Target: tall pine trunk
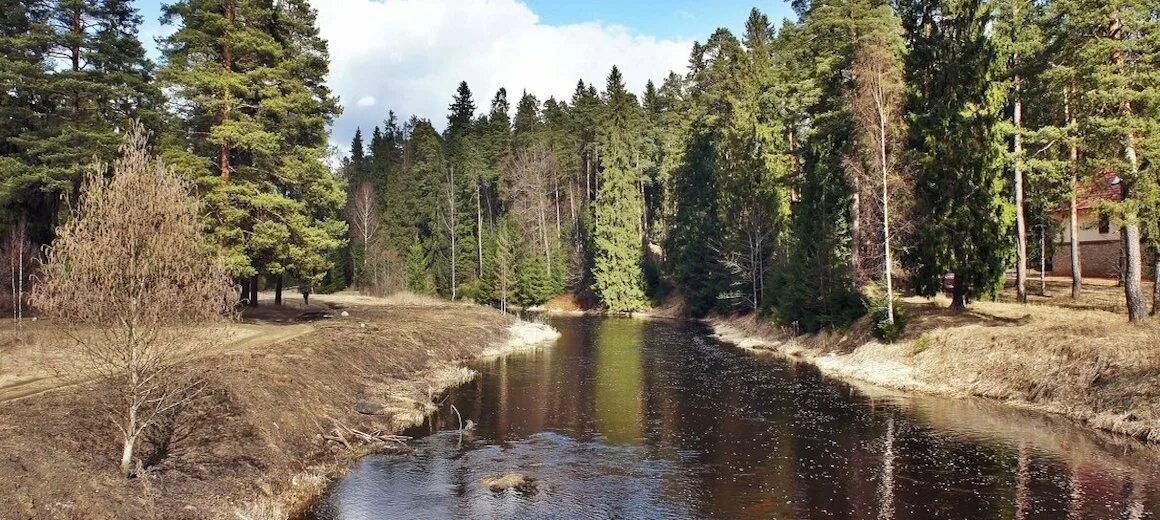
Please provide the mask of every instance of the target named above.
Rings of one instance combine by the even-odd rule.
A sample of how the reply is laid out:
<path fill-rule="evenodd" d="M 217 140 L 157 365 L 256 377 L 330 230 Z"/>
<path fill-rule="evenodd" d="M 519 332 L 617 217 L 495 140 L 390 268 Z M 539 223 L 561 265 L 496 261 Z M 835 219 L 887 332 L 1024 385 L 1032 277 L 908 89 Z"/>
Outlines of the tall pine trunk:
<path fill-rule="evenodd" d="M 278 274 L 276 278 L 274 304 L 279 306 L 283 305 L 283 274 Z"/>
<path fill-rule="evenodd" d="M 228 140 L 224 139 L 219 148 L 219 174 L 223 183 L 229 183 L 231 170 L 230 157 L 231 150 Z M 224 75 L 228 77 L 232 71 L 233 64 L 232 51 L 228 40 L 223 37 L 222 52 L 222 63 Z M 219 124 L 226 124 L 230 118 L 231 106 L 231 93 L 228 85 L 223 87 L 223 102 L 219 117 Z M 225 8 L 228 22 L 233 25 L 236 18 L 236 0 L 227 0 Z"/>
<path fill-rule="evenodd" d="M 1123 283 L 1127 308 L 1130 322 L 1137 323 L 1147 321 L 1148 317 L 1146 313 L 1141 284 L 1142 273 L 1141 234 L 1137 214 L 1123 215 L 1125 223 L 1122 227 L 1121 232 L 1124 243 L 1124 264 Z M 1139 165 L 1136 148 L 1136 134 L 1130 130 L 1124 136 L 1124 152 L 1129 164 L 1130 178 L 1134 181 L 1139 174 Z M 1109 22 L 1108 34 L 1114 39 L 1121 40 L 1125 37 L 1121 20 L 1113 15 Z M 1121 71 L 1126 61 L 1125 52 L 1117 51 L 1112 54 L 1112 61 Z M 1133 114 L 1133 108 L 1130 99 L 1124 98 L 1121 102 L 1122 116 L 1130 118 Z M 1128 201 L 1132 195 L 1126 182 L 1121 182 L 1122 200 Z"/>
<path fill-rule="evenodd" d="M 249 290 L 250 296 L 248 304 L 251 307 L 258 307 L 258 294 L 259 290 L 258 277 L 259 276 L 255 275 L 249 278 Z"/>
<path fill-rule="evenodd" d="M 481 192 L 480 182 L 476 180 L 476 195 L 477 217 L 477 243 L 478 265 L 478 274 L 482 279 L 484 272 L 483 247 L 483 235 L 482 237 L 483 228 Z"/>
<path fill-rule="evenodd" d="M 1124 276 L 1123 283 L 1128 313 L 1130 322 L 1142 322 L 1147 320 L 1141 282 L 1142 272 L 1141 236 L 1138 222 L 1127 222 L 1121 229 L 1122 238 L 1124 242 L 1125 260 Z"/>
<path fill-rule="evenodd" d="M 1022 150 L 1022 138 L 1020 134 L 1022 121 L 1022 105 L 1019 92 L 1019 77 L 1016 75 L 1014 82 L 1014 94 L 1015 98 L 1013 114 L 1014 132 L 1014 181 L 1017 243 L 1016 285 L 1017 293 L 1017 300 L 1023 303 L 1027 301 L 1026 281 L 1027 277 L 1027 253 L 1024 185 L 1021 160 Z"/>
<path fill-rule="evenodd" d="M 1078 147 L 1074 139 L 1071 139 L 1069 145 L 1069 167 L 1071 171 L 1070 184 L 1069 211 L 1070 222 L 1069 228 L 1071 276 L 1072 280 L 1071 294 L 1073 299 L 1081 298 L 1082 291 L 1082 270 L 1078 232 L 1078 205 L 1077 200 L 1078 178 Z M 1075 120 L 1071 104 L 1070 93 L 1074 90 L 1070 87 L 1065 93 L 1065 111 L 1069 127 L 1073 125 Z"/>

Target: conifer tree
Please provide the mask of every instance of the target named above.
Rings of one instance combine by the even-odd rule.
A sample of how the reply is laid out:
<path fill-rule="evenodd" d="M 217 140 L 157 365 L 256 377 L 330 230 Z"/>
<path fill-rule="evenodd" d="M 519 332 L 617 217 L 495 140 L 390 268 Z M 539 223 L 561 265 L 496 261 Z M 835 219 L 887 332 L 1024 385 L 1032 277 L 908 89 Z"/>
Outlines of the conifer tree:
<path fill-rule="evenodd" d="M 982 0 L 959 0 L 939 3 L 920 0 L 907 5 L 903 19 L 911 43 L 905 69 L 910 89 L 908 105 L 911 133 L 909 146 L 915 172 L 915 215 L 921 218 L 908 259 L 919 294 L 934 295 L 941 290 L 944 274 L 954 273 L 952 308 L 963 309 L 970 300 L 995 294 L 1009 264 L 1012 241 L 1010 230 L 1014 215 L 1005 193 L 1002 134 L 999 125 L 1005 92 L 1003 84 L 994 81 L 1002 71 L 997 52 L 986 31 L 992 14 Z"/>
<path fill-rule="evenodd" d="M 176 31 L 161 42 L 166 65 L 161 74 L 174 93 L 173 106 L 185 127 L 186 142 L 174 143 L 167 152 L 172 164 L 183 165 L 205 192 L 210 226 L 217 243 L 229 252 L 230 270 L 237 277 L 250 278 L 248 300 L 256 305 L 257 274 L 280 276 L 289 269 L 308 282 L 318 282 L 330 266 L 330 252 L 341 246 L 346 229 L 338 214 L 345 196 L 340 179 L 322 162 L 327 142 L 327 128 L 340 109 L 324 83 L 329 64 L 326 46 L 315 26 L 316 14 L 305 0 L 297 0 L 268 4 L 228 0 L 181 0 L 163 8 L 164 21 L 180 24 Z"/>
<path fill-rule="evenodd" d="M 636 143 L 632 134 L 639 109 L 633 96 L 627 92 L 619 69 L 614 66 L 608 78 L 605 94 L 606 116 L 601 127 L 600 144 L 601 152 L 599 182 L 594 208 L 593 239 L 593 267 L 594 289 L 602 304 L 610 311 L 629 312 L 642 309 L 646 304 L 641 267 L 642 253 L 642 237 L 640 227 L 642 201 L 636 184 L 641 173 L 636 170 Z"/>
<path fill-rule="evenodd" d="M 1076 84 L 1083 97 L 1077 123 L 1083 138 L 1083 155 L 1087 164 L 1097 170 L 1115 172 L 1122 195 L 1122 202 L 1111 207 L 1120 226 L 1125 259 L 1123 284 L 1129 319 L 1136 322 L 1148 320 L 1140 281 L 1142 273 L 1141 229 L 1154 228 L 1160 202 L 1156 164 L 1160 164 L 1160 85 L 1156 80 L 1156 71 L 1160 69 L 1160 28 L 1156 4 L 1145 0 L 1059 0 L 1058 7 L 1064 23 L 1057 27 L 1066 34 L 1067 53 L 1074 59 Z"/>
<path fill-rule="evenodd" d="M 142 20 L 130 0 L 45 0 L 0 4 L 4 25 L 0 32 L 1 85 L 7 86 L 3 102 L 6 123 L 3 155 L 12 163 L 4 171 L 0 202 L 11 209 L 13 218 L 31 219 L 33 239 L 39 242 L 48 240 L 61 200 L 76 200 L 86 165 L 93 159 L 111 161 L 130 122 L 138 120 L 152 129 L 160 128 L 160 91 L 152 81 L 153 68 L 137 35 Z"/>

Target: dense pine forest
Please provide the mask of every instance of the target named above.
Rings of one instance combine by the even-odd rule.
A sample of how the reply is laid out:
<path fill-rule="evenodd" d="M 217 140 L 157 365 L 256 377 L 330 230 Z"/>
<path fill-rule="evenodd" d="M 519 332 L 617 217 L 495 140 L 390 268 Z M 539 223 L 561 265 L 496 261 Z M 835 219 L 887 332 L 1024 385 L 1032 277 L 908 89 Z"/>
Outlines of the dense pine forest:
<path fill-rule="evenodd" d="M 722 28 L 691 48 L 687 68 L 630 93 L 617 67 L 604 78 L 580 78 L 570 99 L 538 98 L 534 92 L 473 93 L 466 81 L 451 93 L 445 122 L 385 113 L 383 125 L 358 132 L 340 166 L 326 162 L 329 127 L 342 109 L 327 87 L 328 52 L 308 0 L 179 0 L 165 7 L 163 20 L 175 30 L 160 41 L 160 63 L 148 61 L 137 31 L 142 21 L 128 0 L 0 0 L 0 138 L 0 199 L 9 252 L 47 245 L 70 211 L 93 159 L 108 164 L 131 121 L 142 121 L 165 162 L 194 181 L 203 206 L 208 240 L 225 254 L 243 300 L 256 305 L 258 289 L 294 284 L 309 292 L 351 287 L 380 295 L 405 290 L 498 305 L 536 306 L 564 293 L 606 311 L 629 312 L 676 301 L 690 314 L 758 312 L 804 331 L 845 326 L 869 311 L 885 335 L 897 333 L 897 293 L 950 294 L 955 308 L 995 294 L 1013 268 L 1020 298 L 1027 298 L 1027 265 L 1036 265 L 1061 229 L 1048 213 L 1076 206 L 1077 193 L 1114 181 L 1123 197 L 1100 207 L 1123 234 L 1123 281 L 1130 320 L 1149 318 L 1141 278 L 1160 243 L 1160 62 L 1160 6 L 1148 0 L 812 0 L 793 1 L 798 20 L 775 24 L 755 8 L 738 36 Z"/>

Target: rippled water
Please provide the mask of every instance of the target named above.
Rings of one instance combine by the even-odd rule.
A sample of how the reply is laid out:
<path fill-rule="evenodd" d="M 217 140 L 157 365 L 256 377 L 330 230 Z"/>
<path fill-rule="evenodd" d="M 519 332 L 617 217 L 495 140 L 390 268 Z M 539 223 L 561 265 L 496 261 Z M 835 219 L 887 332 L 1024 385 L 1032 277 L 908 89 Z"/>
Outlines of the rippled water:
<path fill-rule="evenodd" d="M 824 378 L 809 366 L 745 352 L 713 341 L 702 326 L 677 322 L 603 318 L 553 319 L 563 336 L 556 346 L 479 365 L 480 378 L 450 392 L 440 414 L 414 432 L 413 454 L 369 456 L 359 461 L 316 507 L 316 517 L 349 520 L 378 518 L 577 518 L 880 519 L 939 518 L 1116 519 L 1155 518 L 1160 510 L 1160 456 L 1154 447 L 1086 430 L 1067 421 L 979 401 L 893 395 Z M 535 493 L 491 492 L 481 479 L 517 471 L 535 478 L 539 487 Z M 460 421 L 450 405 L 478 426 L 468 434 L 457 433 Z"/>

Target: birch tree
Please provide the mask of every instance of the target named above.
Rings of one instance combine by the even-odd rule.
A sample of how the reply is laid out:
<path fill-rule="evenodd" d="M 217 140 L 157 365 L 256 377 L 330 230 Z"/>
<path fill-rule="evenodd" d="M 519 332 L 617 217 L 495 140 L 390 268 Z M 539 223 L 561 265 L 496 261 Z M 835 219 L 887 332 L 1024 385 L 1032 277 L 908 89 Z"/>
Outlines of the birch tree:
<path fill-rule="evenodd" d="M 899 174 L 896 155 L 901 144 L 903 126 L 901 112 L 905 89 L 897 47 L 884 37 L 865 40 L 858 50 L 853 64 L 854 84 L 850 99 L 857 158 L 851 161 L 864 178 L 876 185 L 879 213 L 876 219 L 881 231 L 882 273 L 886 299 L 887 320 L 890 324 L 895 322 L 893 280 L 894 256 L 893 252 L 892 205 L 895 192 L 908 189 Z"/>
<path fill-rule="evenodd" d="M 127 477 L 136 474 L 135 452 L 144 433 L 198 394 L 205 384 L 191 373 L 187 363 L 224 335 L 214 329 L 232 307 L 233 288 L 220 259 L 206 249 L 199 204 L 186 181 L 146 153 L 146 134 L 139 125 L 126 138 L 121 157 L 113 163 L 110 177 L 100 164 L 89 172 L 74 217 L 58 229 L 57 238 L 48 250 L 41 283 L 34 288 L 33 303 L 57 324 L 84 360 L 77 368 L 84 376 L 96 375 L 112 387 L 115 398 L 107 402 L 121 435 L 120 472 Z"/>

